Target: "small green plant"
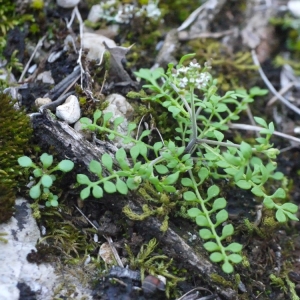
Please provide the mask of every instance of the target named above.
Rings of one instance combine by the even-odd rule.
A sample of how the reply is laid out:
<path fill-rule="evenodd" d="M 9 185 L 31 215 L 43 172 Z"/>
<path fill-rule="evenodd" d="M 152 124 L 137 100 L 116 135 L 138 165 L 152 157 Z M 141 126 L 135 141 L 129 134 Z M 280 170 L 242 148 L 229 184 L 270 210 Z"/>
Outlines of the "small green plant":
<path fill-rule="evenodd" d="M 155 238 L 152 238 L 148 243 L 141 246 L 139 253 L 135 257 L 129 246 L 125 244 L 125 248 L 128 254 L 129 258 L 129 265 L 131 269 L 136 270 L 140 270 L 141 274 L 141 280 L 143 281 L 145 278 L 145 272 L 155 276 L 161 275 L 167 278 L 166 291 L 166 295 L 168 299 L 170 295 L 170 290 L 176 286 L 179 281 L 184 281 L 186 278 L 179 277 L 172 275 L 170 271 L 168 270 L 172 264 L 174 260 L 168 258 L 168 256 L 164 255 L 154 255 L 154 251 L 158 245 L 158 244 Z"/>
<path fill-rule="evenodd" d="M 28 156 L 23 156 L 18 158 L 18 162 L 21 167 L 30 168 L 34 168 L 33 172 L 34 178 L 40 179 L 30 188 L 29 194 L 32 199 L 41 199 L 46 200 L 46 206 L 49 207 L 51 206 L 56 207 L 58 206 L 58 196 L 50 192 L 50 189 L 56 179 L 56 178 L 52 173 L 56 171 L 68 172 L 72 170 L 74 166 L 73 162 L 69 160 L 63 160 L 56 166 L 50 169 L 49 169 L 53 163 L 53 156 L 46 153 L 43 153 L 40 157 L 40 162 L 41 160 L 42 167 L 37 166 Z"/>
<path fill-rule="evenodd" d="M 200 227 L 199 235 L 205 241 L 204 247 L 210 254 L 210 259 L 214 262 L 221 262 L 223 271 L 227 273 L 233 272 L 233 265 L 242 261 L 242 245 L 235 242 L 227 242 L 234 233 L 234 227 L 228 221 L 227 203 L 217 184 L 221 180 L 226 180 L 228 185 L 251 191 L 256 197 L 261 199 L 266 208 L 276 210 L 276 221 L 298 220 L 295 215 L 298 207 L 291 203 L 280 203 L 286 196 L 284 189 L 280 187 L 270 193 L 268 184 L 269 180 L 282 180 L 283 174 L 276 171 L 276 156 L 280 152 L 269 143 L 274 129 L 273 123 L 268 124 L 261 118 L 255 117 L 256 122 L 261 126 L 260 137 L 256 138 L 255 143 L 251 145 L 243 141 L 239 144 L 224 140 L 229 123 L 238 120 L 240 115 L 253 100 L 255 96 L 265 95 L 268 91 L 253 87 L 248 94 L 245 90 L 231 91 L 222 96 L 218 95 L 216 83 L 209 73 L 210 66 L 207 62 L 203 68 L 193 59 L 187 66 L 185 61 L 194 58 L 192 53 L 182 58 L 176 68 L 170 63 L 166 74 L 162 68 L 154 70 L 142 69 L 134 74 L 150 83 L 143 87 L 152 93 L 141 100 L 158 103 L 168 111 L 177 125 L 173 135 L 175 139 L 167 141 L 163 140 L 152 144 L 144 142 L 151 133 L 150 129 L 143 131 L 137 139 L 132 137 L 137 125 L 132 123 L 128 125 L 127 135 L 123 135 L 118 132 L 118 127 L 123 121 L 122 116 L 112 120 L 112 114 L 95 110 L 93 124 L 86 118 L 80 119 L 85 128 L 106 135 L 109 140 L 113 140 L 117 137 L 123 139 L 123 143 L 132 145 L 128 155 L 122 147 L 116 151 L 114 159 L 108 154 L 101 155 L 101 163 L 94 160 L 90 162 L 89 170 L 100 179 L 92 182 L 86 174 L 77 174 L 77 183 L 87 186 L 79 193 L 82 199 L 89 197 L 101 198 L 104 192 L 127 194 L 129 190 L 135 190 L 144 184 L 151 184 L 158 193 L 167 195 L 167 199 L 183 199 L 187 209 L 187 214 Z M 146 203 L 143 207 L 143 215 L 152 215 Z M 124 211 L 129 216 L 128 207 Z"/>

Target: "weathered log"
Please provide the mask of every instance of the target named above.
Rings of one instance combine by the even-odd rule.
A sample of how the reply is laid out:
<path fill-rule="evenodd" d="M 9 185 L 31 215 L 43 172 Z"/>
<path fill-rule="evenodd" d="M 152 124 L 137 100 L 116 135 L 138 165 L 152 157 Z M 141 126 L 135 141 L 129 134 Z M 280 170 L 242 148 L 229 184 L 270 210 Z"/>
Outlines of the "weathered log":
<path fill-rule="evenodd" d="M 99 147 L 88 141 L 79 133 L 67 124 L 57 120 L 49 111 L 45 109 L 44 113 L 33 117 L 32 120 L 35 134 L 38 138 L 41 145 L 46 145 L 55 149 L 60 158 L 73 160 L 76 165 L 79 166 L 80 172 L 88 173 L 88 166 L 91 160 L 98 160 L 105 153 L 114 153 L 114 146 L 107 142 L 103 142 L 103 146 Z M 168 256 L 174 258 L 175 261 L 180 261 L 186 269 L 193 273 L 198 274 L 207 285 L 209 289 L 213 290 L 226 299 L 237 299 L 237 295 L 236 291 L 218 286 L 211 280 L 211 275 L 218 273 L 218 266 L 213 265 L 207 258 L 207 254 L 198 253 L 193 249 L 172 229 L 170 225 L 166 232 L 162 233 L 160 229 L 162 223 L 156 217 L 150 217 L 143 221 L 139 221 L 137 225 L 142 232 L 150 232 L 156 239 L 160 241 L 160 245 Z M 142 207 L 143 201 L 140 196 L 130 194 L 126 199 L 126 205 L 127 203 L 134 212 L 142 212 Z M 124 196 L 118 196 L 116 195 L 107 202 L 108 206 L 112 206 L 114 210 L 121 210 L 125 203 Z"/>

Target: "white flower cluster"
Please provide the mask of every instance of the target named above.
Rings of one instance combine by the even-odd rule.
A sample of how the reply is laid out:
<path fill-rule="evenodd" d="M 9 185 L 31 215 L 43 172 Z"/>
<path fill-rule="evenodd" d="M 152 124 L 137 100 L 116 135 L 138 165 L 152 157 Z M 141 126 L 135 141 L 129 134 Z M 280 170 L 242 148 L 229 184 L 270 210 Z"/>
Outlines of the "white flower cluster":
<path fill-rule="evenodd" d="M 211 76 L 208 72 L 204 71 L 205 72 L 201 71 L 201 66 L 195 61 L 197 60 L 192 60 L 194 61 L 190 62 L 189 66 L 181 66 L 180 68 L 172 70 L 172 76 L 177 79 L 176 85 L 177 84 L 179 88 L 183 89 L 193 87 L 191 88 L 201 89 L 205 88 L 208 84 L 211 78 Z"/>
<path fill-rule="evenodd" d="M 109 1 L 104 1 L 100 3 L 100 8 L 102 12 L 101 18 L 106 19 L 109 21 L 114 21 L 121 24 L 128 24 L 133 17 L 139 17 L 144 15 L 148 17 L 148 18 L 152 18 L 156 20 L 161 16 L 161 10 L 157 7 L 159 0 L 153 1 L 149 0 L 147 5 L 143 5 L 142 7 L 138 7 L 132 4 L 121 4 L 121 2 L 116 0 L 107 0 Z"/>

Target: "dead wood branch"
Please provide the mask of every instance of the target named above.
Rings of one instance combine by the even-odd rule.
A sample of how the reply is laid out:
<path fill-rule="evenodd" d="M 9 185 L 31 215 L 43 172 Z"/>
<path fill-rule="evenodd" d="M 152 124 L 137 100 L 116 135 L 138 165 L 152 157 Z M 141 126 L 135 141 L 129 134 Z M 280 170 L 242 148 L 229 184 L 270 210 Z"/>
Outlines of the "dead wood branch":
<path fill-rule="evenodd" d="M 32 119 L 34 130 L 39 139 L 41 144 L 53 147 L 60 157 L 72 159 L 77 166 L 81 164 L 81 168 L 85 168 L 87 174 L 89 162 L 93 159 L 98 160 L 105 153 L 114 153 L 114 146 L 104 142 L 102 147 L 98 147 L 86 140 L 81 134 L 77 132 L 66 123 L 59 121 L 52 117 L 51 113 L 46 109 L 44 113 Z M 165 253 L 176 261 L 180 261 L 183 267 L 201 278 L 209 287 L 209 289 L 214 290 L 220 295 L 226 299 L 237 299 L 237 294 L 234 290 L 215 285 L 210 276 L 220 272 L 219 266 L 213 264 L 208 260 L 206 252 L 198 253 L 193 249 L 170 227 L 164 234 L 160 231 L 161 223 L 157 218 L 149 217 L 144 221 L 135 223 L 138 231 L 139 229 L 141 234 L 147 232 L 160 241 L 162 247 Z M 123 205 L 128 204 L 133 211 L 141 213 L 142 209 L 143 200 L 138 196 L 131 194 L 124 199 L 124 196 L 119 195 L 115 195 L 106 202 L 112 209 L 121 212 Z"/>

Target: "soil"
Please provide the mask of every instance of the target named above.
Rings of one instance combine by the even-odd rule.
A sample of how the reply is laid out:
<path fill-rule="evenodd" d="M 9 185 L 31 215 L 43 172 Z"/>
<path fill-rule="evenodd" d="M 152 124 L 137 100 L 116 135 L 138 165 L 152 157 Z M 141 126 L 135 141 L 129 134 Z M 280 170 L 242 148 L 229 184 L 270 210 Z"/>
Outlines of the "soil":
<path fill-rule="evenodd" d="M 111 237 L 120 257 L 127 264 L 131 258 L 125 245 L 129 246 L 134 256 L 152 239 L 156 238 L 158 245 L 151 255 L 165 255 L 174 261 L 168 269 L 169 274 L 185 279 L 170 289 L 170 298 L 175 299 L 195 288 L 201 288 L 198 297 L 185 299 L 221 299 L 300 299 L 300 242 L 298 222 L 276 223 L 272 212 L 262 208 L 250 192 L 235 188 L 225 180 L 216 182 L 222 189 L 222 194 L 228 201 L 229 222 L 233 224 L 236 231 L 232 239 L 242 244 L 244 261 L 236 266 L 234 275 L 224 274 L 218 264 L 212 264 L 207 253 L 203 248 L 203 242 L 198 236 L 199 226 L 178 214 L 169 214 L 169 229 L 163 233 L 160 229 L 163 219 L 152 216 L 142 221 L 131 221 L 121 212 L 126 204 L 136 212 L 141 213 L 145 200 L 139 193 L 131 193 L 126 196 L 106 195 L 99 200 L 91 197 L 84 201 L 79 200 L 80 187 L 74 185 L 78 173 L 88 174 L 88 162 L 110 151 L 111 144 L 104 140 L 102 147 L 77 136 L 46 113 L 33 117 L 34 137 L 32 143 L 38 146 L 39 152 L 24 153 L 36 159 L 43 152 L 52 153 L 57 161 L 67 157 L 75 162 L 75 171 L 59 179 L 55 187 L 60 195 L 60 208 L 43 208 L 38 222 L 47 228 L 48 254 L 57 255 L 57 250 L 62 248 L 61 259 L 64 263 L 77 262 L 88 252 L 94 258 L 98 257 L 99 246 L 107 241 L 106 237 Z M 280 79 L 281 67 L 274 65 L 275 57 L 283 53 L 289 53 L 289 58 L 297 58 L 297 50 L 288 47 L 288 34 L 292 29 L 262 21 L 259 29 L 252 24 L 259 12 L 254 9 L 255 1 L 241 1 L 229 0 L 222 6 L 203 10 L 201 19 L 196 19 L 173 40 L 171 34 L 197 6 L 180 4 L 175 1 L 164 1 L 160 4 L 165 14 L 159 21 L 152 21 L 148 18 L 133 16 L 128 23 L 119 24 L 119 28 L 114 37 L 115 42 L 126 49 L 111 55 L 114 59 L 109 69 L 105 64 L 100 67 L 97 61 L 88 61 L 84 50 L 81 61 L 86 74 L 83 79 L 84 90 L 80 88 L 80 77 L 68 91 L 81 99 L 82 116 L 90 117 L 95 109 L 105 107 L 104 98 L 114 92 L 126 96 L 130 92 L 139 92 L 143 83 L 138 83 L 133 73 L 141 68 L 150 68 L 156 64 L 166 68 L 166 63 L 179 60 L 182 55 L 195 52 L 197 60 L 204 61 L 212 57 L 213 73 L 220 83 L 220 95 L 231 89 L 258 86 L 266 88 L 251 60 L 250 47 L 253 36 L 260 39 L 254 47 L 267 77 L 278 91 L 281 86 Z M 63 50 L 64 40 L 70 33 L 76 38 L 79 34 L 79 24 L 76 20 L 68 30 L 64 21 L 71 18 L 72 9 L 62 9 L 51 1 L 45 1 L 45 6 L 41 11 L 23 7 L 18 13 L 32 13 L 44 32 L 32 33 L 26 24 L 22 28 L 17 27 L 7 32 L 7 45 L 3 54 L 8 60 L 14 51 L 18 48 L 18 59 L 25 66 L 31 54 L 28 45 L 36 45 L 42 36 L 46 35 L 42 48 L 38 50 L 40 56 L 34 59 L 38 70 L 33 74 L 26 74 L 25 79 L 18 83 L 23 106 L 28 114 L 36 112 L 35 99 L 48 94 L 53 101 L 60 97 L 55 87 L 74 71 L 79 55 L 72 50 L 64 51 L 55 62 L 49 64 L 49 54 Z M 165 293 L 157 289 L 151 294 L 136 291 L 134 287 L 141 286 L 140 280 L 109 275 L 96 281 L 94 273 L 90 279 L 94 286 L 93 299 L 166 299 Z M 277 160 L 278 168 L 287 178 L 288 201 L 299 205 L 300 187 L 297 183 L 300 169 L 299 144 L 276 137 L 272 139 L 275 148 L 283 150 Z M 250 107 L 253 114 L 274 122 L 280 131 L 294 136 L 300 116 L 277 102 L 269 109 L 265 108 L 272 95 L 257 99 Z M 261 4 L 261 8 L 269 18 L 283 18 L 288 12 L 281 12 L 280 7 L 288 4 L 286 0 L 272 5 L 271 13 L 267 4 Z M 227 135 L 232 141 L 255 138 L 254 133 L 231 130 Z M 80 1 L 78 8 L 83 20 L 87 19 L 93 1 Z M 59 243 L 58 235 L 53 237 L 59 224 L 67 224 L 66 243 Z M 38 74 L 50 70 L 55 83 L 42 83 L 36 79 Z M 38 253 L 31 253 L 29 259 L 36 263 L 41 263 L 44 249 L 38 246 Z M 113 22 L 102 19 L 95 28 L 108 31 Z M 141 107 L 137 98 L 129 100 L 136 109 L 135 118 L 139 117 Z M 65 247 L 78 235 L 78 240 L 68 252 Z M 250 124 L 246 113 L 238 122 Z M 83 217 L 76 207 L 96 226 L 97 230 Z M 163 51 L 163 46 L 170 50 L 170 44 L 176 48 L 173 52 Z M 297 88 L 292 91 L 297 106 Z M 20 77 L 20 71 L 12 69 L 16 78 Z M 76 40 L 75 47 L 80 49 L 80 41 Z M 270 183 L 270 189 L 275 189 L 276 183 Z M 95 232 L 99 237 L 99 242 L 94 241 Z M 269 275 L 275 275 L 278 280 L 271 280 Z M 197 26 L 207 26 L 197 32 Z M 50 261 L 52 256 L 46 255 L 45 260 Z M 181 10 L 188 13 L 183 16 L 179 14 Z M 21 193 L 29 193 L 25 186 Z M 280 122 L 276 118 L 278 110 L 280 115 Z M 104 270 L 104 262 L 98 264 Z M 134 44 L 127 54 L 127 48 Z M 244 60 L 237 61 L 244 54 Z M 110 278 L 116 278 L 112 285 Z M 295 289 L 291 289 L 291 284 L 295 284 Z"/>

